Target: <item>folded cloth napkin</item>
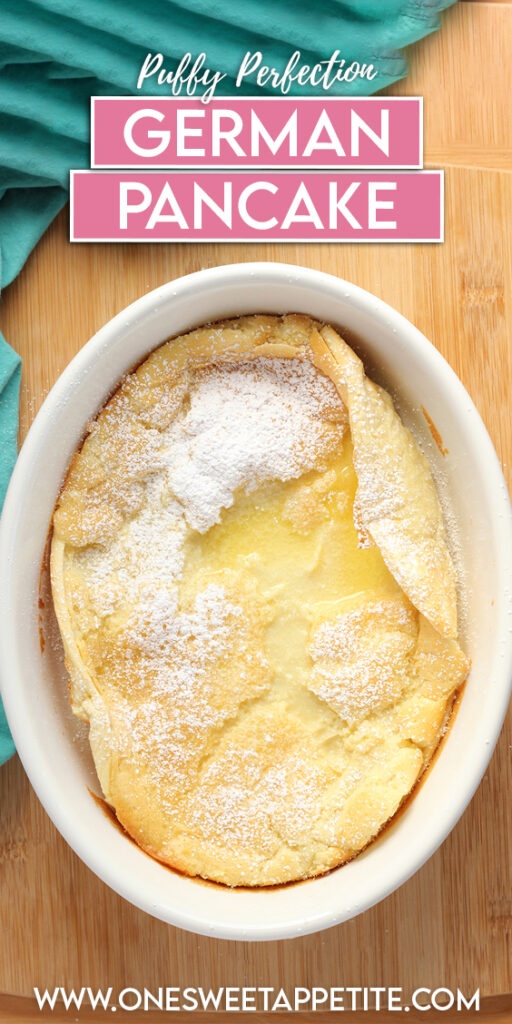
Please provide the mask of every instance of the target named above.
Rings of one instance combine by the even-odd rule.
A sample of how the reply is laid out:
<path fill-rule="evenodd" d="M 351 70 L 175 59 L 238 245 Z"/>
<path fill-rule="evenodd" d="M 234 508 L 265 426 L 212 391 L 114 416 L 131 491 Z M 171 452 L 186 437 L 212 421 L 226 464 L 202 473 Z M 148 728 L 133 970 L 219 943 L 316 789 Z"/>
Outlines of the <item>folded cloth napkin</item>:
<path fill-rule="evenodd" d="M 356 78 L 353 83 L 338 83 L 328 94 L 372 93 L 405 76 L 408 68 L 401 49 L 440 27 L 440 12 L 456 0 L 315 0 L 230 0 L 122 0 L 3 0 L 0 9 L 0 247 L 3 263 L 1 287 L 13 279 L 42 232 L 66 200 L 69 169 L 89 166 L 89 99 L 92 94 L 135 94 L 138 72 L 147 53 L 163 53 L 167 70 L 175 69 L 183 53 L 206 53 L 207 66 L 227 74 L 219 87 L 219 94 L 233 95 L 237 70 L 246 51 L 263 51 L 266 64 L 284 69 L 293 51 L 299 48 L 304 63 L 313 64 L 326 59 L 337 49 L 346 60 L 373 63 L 379 74 L 372 82 Z M 151 77 L 140 91 L 151 96 L 157 90 Z M 249 82 L 240 92 L 270 94 Z M 294 86 L 290 91 L 306 95 L 309 90 Z"/>
<path fill-rule="evenodd" d="M 303 63 L 314 64 L 327 59 L 336 50 L 349 62 L 372 63 L 378 73 L 372 82 L 358 78 L 351 83 L 338 83 L 328 95 L 364 95 L 378 90 L 407 75 L 407 64 L 401 49 L 440 27 L 440 12 L 456 0 L 315 0 L 213 0 L 57 0 L 2 0 L 0 7 L 0 287 L 8 285 L 18 273 L 38 239 L 67 199 L 69 169 L 89 166 L 89 100 L 91 95 L 134 94 L 141 64 L 148 53 L 163 53 L 167 71 L 175 70 L 184 53 L 205 54 L 207 67 L 226 73 L 218 89 L 220 95 L 233 95 L 237 71 L 246 51 L 262 51 L 266 64 L 284 70 L 293 51 L 300 49 Z M 20 362 L 0 335 L 0 501 L 14 461 Z M 0 763 L 14 749 L 0 714 Z M 272 94 L 247 82 L 238 94 Z M 141 94 L 152 95 L 157 90 L 151 77 L 142 87 Z M 291 94 L 307 95 L 309 90 L 291 86 Z"/>
<path fill-rule="evenodd" d="M 21 362 L 20 358 L 7 343 L 0 333 L 0 509 L 3 502 L 9 479 L 16 460 L 18 420 L 18 403 Z M 9 732 L 3 709 L 0 703 L 0 764 L 11 756 L 14 751 L 14 745 Z"/>

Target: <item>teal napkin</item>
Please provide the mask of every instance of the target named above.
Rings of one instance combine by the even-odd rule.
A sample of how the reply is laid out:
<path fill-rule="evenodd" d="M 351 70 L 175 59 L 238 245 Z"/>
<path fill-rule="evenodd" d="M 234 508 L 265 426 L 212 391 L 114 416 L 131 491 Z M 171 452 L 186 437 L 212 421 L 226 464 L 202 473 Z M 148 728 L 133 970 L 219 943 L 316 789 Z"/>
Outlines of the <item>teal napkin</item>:
<path fill-rule="evenodd" d="M 9 479 L 16 459 L 17 445 L 18 415 L 18 402 L 21 365 L 21 360 L 0 334 L 0 509 L 3 503 Z M 15 748 L 9 732 L 3 709 L 0 702 L 0 764 L 8 759 L 13 753 Z"/>
<path fill-rule="evenodd" d="M 372 82 L 357 79 L 352 83 L 338 83 L 328 95 L 362 95 L 380 90 L 408 74 L 402 49 L 440 27 L 440 12 L 456 0 L 180 0 L 15 0 L 0 0 L 0 286 L 4 287 L 14 279 L 43 232 L 66 201 L 70 168 L 89 167 L 89 100 L 91 95 L 135 94 L 138 72 L 147 52 L 164 54 L 166 70 L 174 70 L 183 54 L 205 52 L 207 67 L 226 73 L 217 94 L 233 95 L 237 70 L 246 51 L 262 51 L 267 64 L 283 70 L 294 50 L 300 49 L 303 63 L 314 64 L 327 58 L 337 49 L 346 60 L 372 63 L 379 73 Z M 0 506 L 15 457 L 20 362 L 0 334 Z M 14 750 L 0 704 L 0 763 Z M 238 94 L 275 94 L 250 82 Z M 141 91 L 142 95 L 166 94 L 149 79 Z M 308 90 L 294 86 L 290 94 L 308 95 Z"/>
<path fill-rule="evenodd" d="M 138 71 L 147 53 L 163 52 L 167 70 L 173 70 L 184 53 L 206 53 L 208 67 L 222 70 L 227 75 L 217 90 L 222 95 L 234 94 L 236 73 L 246 50 L 262 50 L 267 64 L 284 69 L 293 50 L 300 49 L 304 64 L 324 60 L 336 49 L 349 61 L 372 62 L 379 73 L 372 82 L 357 79 L 352 83 L 338 83 L 328 95 L 366 94 L 381 89 L 406 75 L 408 66 L 401 50 L 439 27 L 441 11 L 455 0 L 315 0 L 216 0 L 76 0 L 4 0 L 0 6 L 0 246 L 3 288 L 12 280 L 47 225 L 66 201 L 69 169 L 89 166 L 89 96 L 135 93 Z M 240 93 L 273 94 L 248 82 Z M 142 94 L 162 93 L 150 78 L 143 87 Z M 290 92 L 307 96 L 308 90 L 294 86 Z"/>

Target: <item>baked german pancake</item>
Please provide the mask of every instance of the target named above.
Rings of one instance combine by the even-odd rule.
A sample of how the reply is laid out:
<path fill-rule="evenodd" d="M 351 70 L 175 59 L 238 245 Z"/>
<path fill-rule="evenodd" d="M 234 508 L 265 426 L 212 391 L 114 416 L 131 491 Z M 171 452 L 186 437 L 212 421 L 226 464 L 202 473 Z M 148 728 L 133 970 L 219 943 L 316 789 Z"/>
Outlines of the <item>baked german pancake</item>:
<path fill-rule="evenodd" d="M 301 315 L 252 315 L 200 328 L 163 344 L 124 380 L 92 424 L 70 468 L 54 514 L 51 559 L 52 594 L 64 646 L 73 711 L 88 723 L 91 749 L 102 790 L 124 828 L 145 851 L 178 870 L 230 885 L 264 886 L 311 877 L 344 863 L 366 847 L 396 812 L 430 762 L 448 720 L 454 696 L 467 674 L 468 662 L 457 640 L 456 575 L 446 540 L 442 511 L 428 462 L 399 417 L 388 394 L 369 380 L 357 355 L 333 329 Z"/>

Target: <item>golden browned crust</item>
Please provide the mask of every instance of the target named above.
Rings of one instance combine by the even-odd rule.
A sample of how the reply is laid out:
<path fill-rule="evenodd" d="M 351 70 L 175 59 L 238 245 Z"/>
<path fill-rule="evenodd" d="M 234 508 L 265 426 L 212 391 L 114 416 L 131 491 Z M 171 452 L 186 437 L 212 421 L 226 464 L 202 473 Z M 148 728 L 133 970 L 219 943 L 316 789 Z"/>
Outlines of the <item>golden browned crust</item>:
<path fill-rule="evenodd" d="M 55 512 L 51 564 L 54 601 L 66 654 L 73 710 L 89 723 L 91 746 L 102 789 L 124 827 L 147 852 L 178 869 L 232 885 L 269 885 L 319 874 L 347 860 L 369 843 L 409 793 L 437 746 L 454 693 L 466 674 L 467 662 L 457 642 L 455 576 L 445 539 L 441 510 L 428 464 L 395 412 L 388 396 L 366 379 L 361 362 L 336 333 L 304 316 L 250 316 L 202 328 L 164 344 L 126 379 L 98 417 L 72 465 Z M 221 438 L 228 403 L 240 411 L 240 436 L 229 434 L 253 483 L 237 475 L 237 465 L 212 466 L 217 414 Z M 260 463 L 254 468 L 246 447 L 256 436 Z M 268 390 L 269 420 L 257 400 L 259 386 Z M 196 459 L 197 474 L 189 472 L 188 457 Z"/>

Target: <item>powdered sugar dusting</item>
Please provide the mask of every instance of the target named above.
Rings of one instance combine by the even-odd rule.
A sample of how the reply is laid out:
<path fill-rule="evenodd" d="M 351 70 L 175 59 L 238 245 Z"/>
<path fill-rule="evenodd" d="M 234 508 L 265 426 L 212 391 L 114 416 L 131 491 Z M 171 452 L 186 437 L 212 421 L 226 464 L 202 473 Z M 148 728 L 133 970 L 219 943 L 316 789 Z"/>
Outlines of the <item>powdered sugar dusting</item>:
<path fill-rule="evenodd" d="M 359 607 L 338 615 L 332 620 L 322 623 L 314 634 L 310 649 L 314 665 L 312 676 L 311 687 L 342 719 L 353 722 L 361 717 L 383 709 L 401 697 L 411 671 L 410 657 L 413 653 L 417 634 L 416 614 L 405 598 L 365 602 Z"/>
<path fill-rule="evenodd" d="M 235 366 L 217 366 L 199 377 L 191 392 L 189 407 L 177 417 L 167 432 L 167 462 L 169 481 L 175 495 L 183 505 L 187 522 L 196 530 L 204 532 L 219 521 L 222 509 L 232 506 L 235 493 L 242 486 L 249 493 L 266 481 L 295 479 L 316 464 L 326 437 L 325 413 L 337 405 L 340 420 L 341 405 L 333 384 L 314 370 L 309 361 L 263 359 Z M 344 422 L 336 428 L 342 433 Z"/>
<path fill-rule="evenodd" d="M 178 382 L 172 375 L 145 385 L 128 382 L 99 418 L 98 468 L 93 459 L 86 506 L 92 525 L 67 541 L 67 598 L 105 705 L 95 734 L 114 756 L 115 769 L 102 785 L 127 827 L 170 862 L 236 884 L 287 880 L 323 870 L 366 844 L 411 786 L 422 762 L 422 752 L 410 750 L 410 728 L 393 710 L 416 685 L 414 656 L 418 635 L 418 615 L 404 594 L 386 584 L 371 550 L 357 555 L 368 563 L 361 574 L 352 565 L 354 542 L 350 505 L 353 483 L 349 446 L 336 472 L 328 467 L 340 452 L 348 417 L 335 386 L 305 358 L 256 358 L 213 363 Z M 352 402 L 353 438 L 366 427 L 373 443 L 363 452 L 359 499 L 354 512 L 361 547 L 380 546 L 364 526 L 399 517 L 404 497 L 396 491 L 409 443 L 387 405 L 376 410 L 373 390 Z M 201 539 L 240 497 L 274 481 L 296 480 L 313 469 L 318 471 L 288 489 L 292 511 L 304 492 L 323 509 L 318 521 L 305 507 L 287 531 L 274 563 L 275 497 L 281 499 L 280 487 L 257 495 L 254 531 L 250 503 L 242 502 L 225 558 L 225 529 Z M 369 818 L 365 786 L 367 778 L 385 779 L 390 756 L 394 775 L 390 794 L 381 787 Z M 351 480 L 341 492 L 348 522 L 331 514 L 345 468 Z M 324 552 L 343 582 L 332 594 L 323 576 Z M 316 559 L 302 557 L 313 539 Z M 313 538 L 300 539 L 303 521 Z M 298 565 L 298 585 L 288 567 Z"/>
<path fill-rule="evenodd" d="M 177 587 L 184 563 L 184 542 L 189 528 L 204 532 L 220 520 L 222 510 L 231 506 L 238 490 L 252 491 L 266 481 L 296 478 L 319 463 L 326 448 L 340 445 L 345 423 L 345 414 L 333 383 L 315 370 L 309 361 L 260 358 L 250 362 L 215 366 L 197 375 L 190 392 L 190 401 L 160 435 L 160 447 L 144 484 L 145 491 L 141 509 L 127 518 L 109 545 L 90 545 L 74 555 L 85 576 L 94 612 L 101 618 L 114 614 L 122 606 L 138 607 L 155 634 L 171 624 L 178 608 Z"/>
<path fill-rule="evenodd" d="M 242 607 L 231 599 L 224 586 L 210 583 L 196 598 L 189 611 L 178 610 L 176 593 L 161 594 L 134 610 L 124 635 L 123 656 L 135 649 L 137 653 L 131 667 L 131 692 L 124 695 L 121 727 L 115 740 L 118 751 L 135 764 L 139 761 L 147 766 L 152 781 L 159 788 L 161 805 L 170 813 L 192 781 L 191 768 L 204 756 L 213 732 L 222 727 L 247 699 L 259 696 L 267 688 L 267 666 L 262 654 L 251 650 L 250 625 Z M 232 687 L 224 694 L 221 678 L 227 659 L 236 663 Z"/>
<path fill-rule="evenodd" d="M 217 522 L 241 490 L 251 492 L 267 481 L 298 478 L 341 447 L 347 417 L 333 384 L 307 361 L 260 358 L 243 363 L 218 365 L 196 374 L 186 401 L 171 424 L 160 431 L 158 449 L 145 481 L 142 505 L 126 517 L 120 529 L 107 544 L 91 544 L 75 552 L 74 559 L 85 585 L 84 606 L 103 622 L 104 642 L 110 645 L 109 668 L 117 694 L 116 745 L 122 756 L 148 764 L 151 776 L 169 813 L 190 781 L 191 759 L 205 757 L 213 734 L 248 701 L 258 700 L 268 691 L 271 673 L 264 655 L 264 623 L 253 600 L 230 594 L 229 578 L 199 583 L 199 591 L 184 601 L 180 590 L 187 538 L 192 530 L 204 532 Z M 268 818 L 266 787 L 272 781 L 267 798 L 280 803 L 282 785 L 270 776 L 257 797 Z"/>

